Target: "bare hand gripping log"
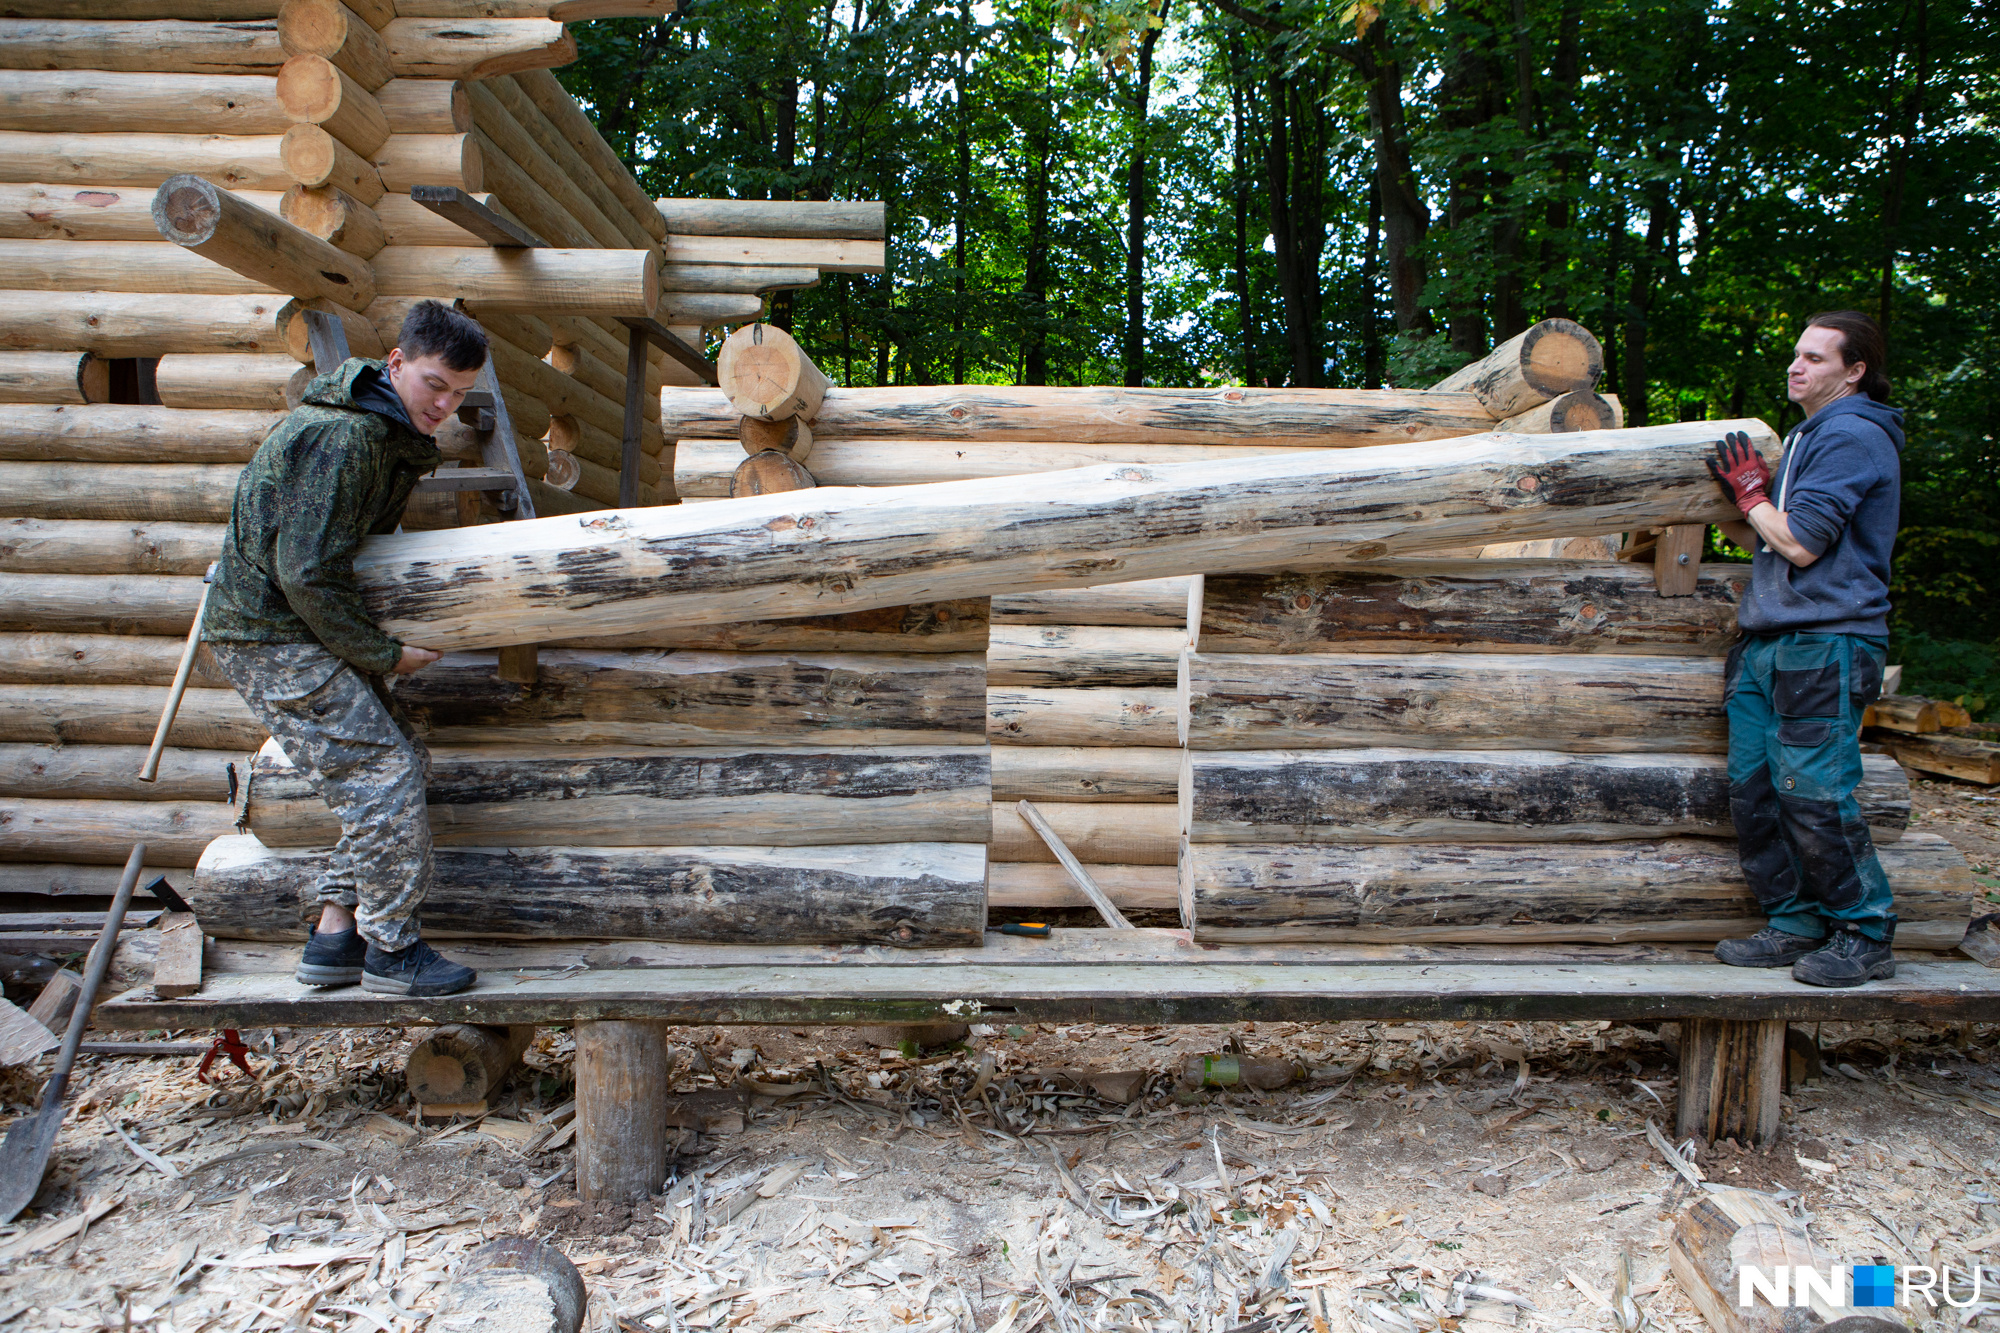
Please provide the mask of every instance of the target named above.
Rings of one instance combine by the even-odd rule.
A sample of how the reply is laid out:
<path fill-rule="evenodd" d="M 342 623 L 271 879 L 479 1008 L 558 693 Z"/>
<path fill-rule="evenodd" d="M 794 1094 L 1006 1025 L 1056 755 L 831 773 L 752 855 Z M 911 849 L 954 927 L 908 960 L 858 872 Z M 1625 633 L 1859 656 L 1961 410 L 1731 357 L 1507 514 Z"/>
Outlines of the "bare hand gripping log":
<path fill-rule="evenodd" d="M 1024 476 L 888 488 L 823 488 L 693 506 L 623 510 L 369 539 L 355 564 L 370 610 L 387 633 L 439 650 L 459 650 L 652 628 L 827 614 L 891 605 L 1207 572 L 1321 565 L 1463 545 L 1731 520 L 1739 516 L 1715 485 L 1705 461 L 1725 432 L 1741 430 L 1773 461 L 1780 441 L 1763 422 L 1690 422 L 1546 437 L 1494 433 L 1446 441 L 1170 465 L 1110 465 Z"/>

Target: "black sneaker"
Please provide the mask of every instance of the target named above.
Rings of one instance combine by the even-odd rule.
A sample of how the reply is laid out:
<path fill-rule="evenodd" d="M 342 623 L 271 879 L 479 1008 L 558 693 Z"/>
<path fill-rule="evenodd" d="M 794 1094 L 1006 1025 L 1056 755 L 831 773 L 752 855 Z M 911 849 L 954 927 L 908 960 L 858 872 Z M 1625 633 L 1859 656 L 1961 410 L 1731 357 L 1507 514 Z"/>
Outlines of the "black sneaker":
<path fill-rule="evenodd" d="M 362 980 L 365 956 L 369 948 L 356 929 L 351 927 L 344 931 L 323 933 L 313 928 L 295 971 L 295 980 L 304 985 L 320 987 L 349 986 Z"/>
<path fill-rule="evenodd" d="M 361 981 L 364 991 L 420 997 L 444 996 L 468 989 L 478 979 L 475 971 L 441 957 L 427 944 L 420 940 L 403 950 L 394 952 L 383 950 L 372 944 L 368 945 Z"/>
<path fill-rule="evenodd" d="M 1870 980 L 1893 977 L 1896 970 L 1890 943 L 1875 940 L 1852 928 L 1838 929 L 1825 945 L 1802 958 L 1793 966 L 1792 975 L 1799 982 L 1822 987 L 1841 988 L 1858 986 Z"/>
<path fill-rule="evenodd" d="M 1725 940 L 1719 943 L 1714 952 L 1719 961 L 1727 965 L 1741 967 L 1772 968 L 1790 965 L 1821 947 L 1823 940 L 1795 935 L 1767 925 L 1749 938 Z"/>

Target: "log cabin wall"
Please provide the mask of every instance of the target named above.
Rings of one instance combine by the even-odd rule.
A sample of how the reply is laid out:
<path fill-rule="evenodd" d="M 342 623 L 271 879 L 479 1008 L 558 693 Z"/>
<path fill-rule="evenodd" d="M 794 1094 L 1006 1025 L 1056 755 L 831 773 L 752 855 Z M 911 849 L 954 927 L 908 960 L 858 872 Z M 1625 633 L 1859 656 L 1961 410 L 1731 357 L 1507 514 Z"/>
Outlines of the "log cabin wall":
<path fill-rule="evenodd" d="M 312 376 L 302 310 L 308 304 L 340 318 L 354 354 L 383 355 L 416 299 L 455 300 L 484 323 L 538 513 L 585 512 L 618 500 L 628 337 L 615 315 L 651 315 L 698 345 L 708 327 L 756 315 L 767 292 L 817 283 L 820 271 L 797 244 L 725 231 L 681 238 L 549 71 L 575 57 L 574 42 L 544 4 L 463 7 L 432 0 L 234 0 L 228 5 L 17 0 L 0 20 L 0 892 L 17 909 L 53 895 L 107 896 L 132 840 L 147 840 L 151 865 L 181 886 L 211 840 L 231 834 L 264 732 L 202 656 L 156 784 L 135 780 L 210 564 L 218 553 L 238 471 Z M 158 186 L 187 172 L 340 251 L 350 300 L 276 289 L 163 237 L 153 209 Z M 657 389 L 694 377 L 651 348 L 642 403 L 641 503 L 674 503 L 672 446 L 660 432 Z M 413 186 L 456 186 L 553 249 L 502 251 L 411 200 Z M 420 494 L 404 517 L 412 530 L 498 520 L 490 494 Z M 879 232 L 830 256 L 833 264 L 864 272 L 880 265 Z M 449 460 L 480 462 L 472 433 L 451 422 L 439 437 Z M 591 16 L 663 13 L 661 0 L 591 5 Z"/>

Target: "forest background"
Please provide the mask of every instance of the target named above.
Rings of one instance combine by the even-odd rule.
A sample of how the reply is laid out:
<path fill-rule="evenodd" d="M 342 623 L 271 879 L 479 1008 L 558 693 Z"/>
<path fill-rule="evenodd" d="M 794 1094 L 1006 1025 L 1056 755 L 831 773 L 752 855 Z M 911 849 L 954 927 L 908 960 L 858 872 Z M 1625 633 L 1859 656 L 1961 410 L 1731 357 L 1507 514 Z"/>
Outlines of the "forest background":
<path fill-rule="evenodd" d="M 1906 690 L 1959 699 L 1987 718 L 2000 709 L 2000 10 L 1971 0 L 724 0 L 687 0 L 671 18 L 576 24 L 583 58 L 562 74 L 654 196 L 886 200 L 890 262 L 884 275 L 830 275 L 819 288 L 774 300 L 772 311 L 841 382 L 1423 387 L 1544 316 L 1570 316 L 1596 332 L 1629 422 L 1755 416 L 1785 430 L 1799 421 L 1782 379 L 1799 326 L 1817 309 L 1858 307 L 1888 327 L 1894 395 L 1908 426 L 1891 659 L 1906 663 Z"/>

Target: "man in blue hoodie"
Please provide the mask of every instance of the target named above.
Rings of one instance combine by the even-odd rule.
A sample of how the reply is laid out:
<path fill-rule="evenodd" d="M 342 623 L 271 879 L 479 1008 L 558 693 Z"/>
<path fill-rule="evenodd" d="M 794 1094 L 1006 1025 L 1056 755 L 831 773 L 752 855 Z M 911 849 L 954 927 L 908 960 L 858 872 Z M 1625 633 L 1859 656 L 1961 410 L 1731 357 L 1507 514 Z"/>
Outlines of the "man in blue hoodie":
<path fill-rule="evenodd" d="M 1726 666 L 1730 800 L 1744 872 L 1770 922 L 1750 938 L 1723 941 L 1715 952 L 1724 964 L 1755 967 L 1791 966 L 1795 980 L 1840 988 L 1895 975 L 1891 948 L 1896 920 L 1890 890 L 1854 795 L 1861 773 L 1859 731 L 1863 709 L 1879 695 L 1886 655 L 1889 565 L 1899 517 L 1901 412 L 1886 405 L 1885 343 L 1878 325 L 1861 313 L 1846 311 L 1814 316 L 1798 340 L 1787 389 L 1807 419 L 1788 439 L 1775 476 L 1741 433 L 1727 436 L 1710 468 L 1746 520 L 1722 529 L 1754 555 L 1750 589 L 1738 613 L 1742 634 Z"/>

